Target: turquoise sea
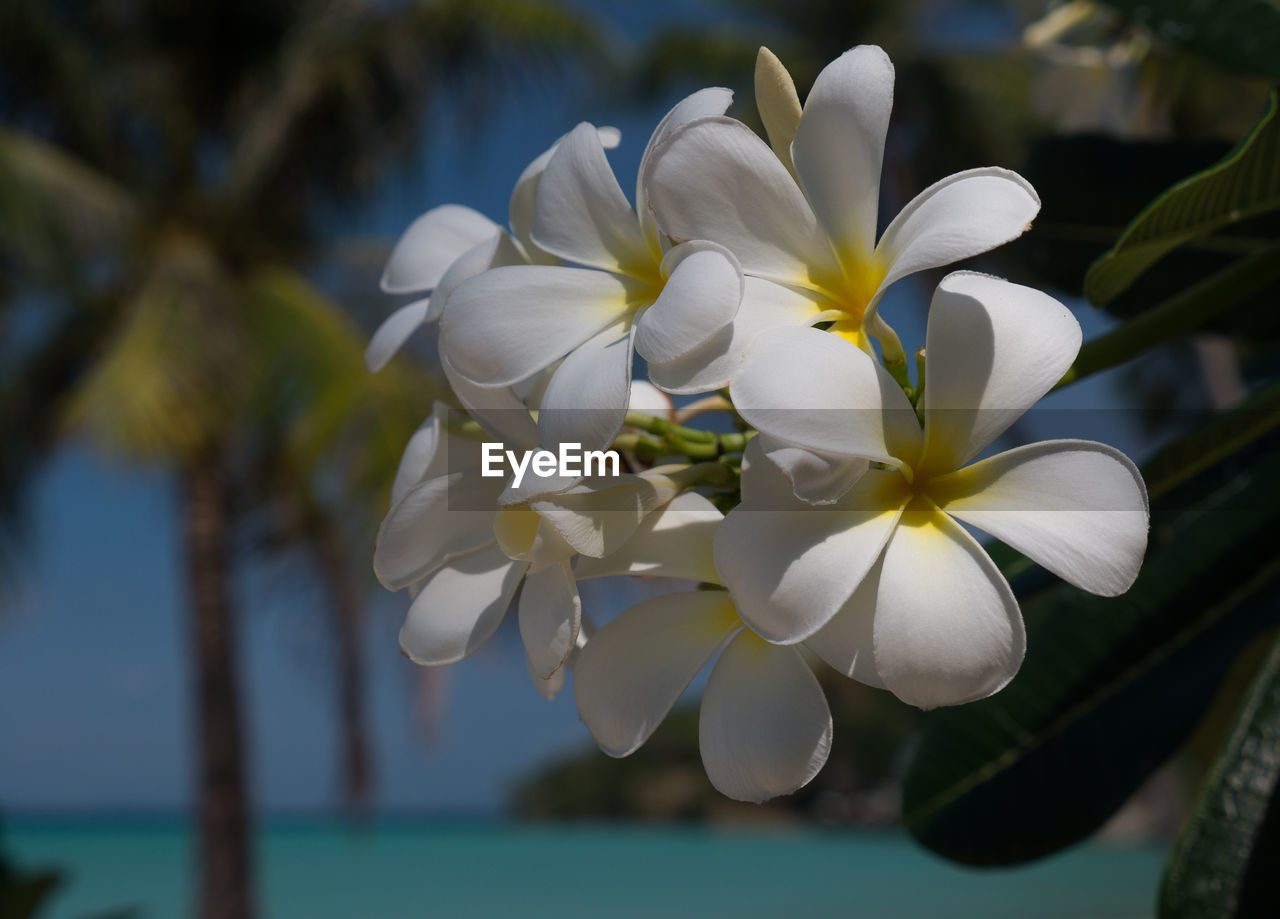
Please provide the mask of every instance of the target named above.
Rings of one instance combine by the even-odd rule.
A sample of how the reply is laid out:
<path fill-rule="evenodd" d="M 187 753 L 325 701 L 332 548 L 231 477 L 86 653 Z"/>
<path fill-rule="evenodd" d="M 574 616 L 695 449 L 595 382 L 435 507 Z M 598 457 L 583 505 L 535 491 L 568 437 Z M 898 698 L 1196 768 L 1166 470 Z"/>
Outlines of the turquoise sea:
<path fill-rule="evenodd" d="M 390 825 L 349 832 L 331 822 L 269 824 L 259 838 L 260 889 L 266 919 L 407 919 L 421 917 L 752 917 L 894 919 L 1140 919 L 1150 917 L 1164 853 L 1157 848 L 1091 844 L 1022 869 L 997 871 L 967 870 L 936 859 L 901 834 L 787 829 L 656 828 L 612 825 Z M 178 919 L 188 914 L 191 841 L 181 824 L 12 820 L 5 825 L 6 850 L 24 867 L 60 867 L 68 880 L 45 919 L 75 919 L 121 907 L 134 907 L 138 919 Z"/>

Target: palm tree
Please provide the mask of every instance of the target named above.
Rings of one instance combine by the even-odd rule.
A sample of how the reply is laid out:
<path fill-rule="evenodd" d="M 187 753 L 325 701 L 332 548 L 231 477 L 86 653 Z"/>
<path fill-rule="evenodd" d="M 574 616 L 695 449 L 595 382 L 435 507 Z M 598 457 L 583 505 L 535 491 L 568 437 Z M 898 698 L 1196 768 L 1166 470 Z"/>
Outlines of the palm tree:
<path fill-rule="evenodd" d="M 252 863 L 231 591 L 236 494 L 262 470 L 285 424 L 293 468 L 288 502 L 365 515 L 379 505 L 366 498 L 389 480 L 392 458 L 431 395 L 420 375 L 407 370 L 372 382 L 349 371 L 363 338 L 341 311 L 301 275 L 319 249 L 323 208 L 355 199 L 418 141 L 432 102 L 445 88 L 464 94 L 473 109 L 515 82 L 558 70 L 594 47 L 590 26 L 547 0 L 405 2 L 249 0 L 122 0 L 109 4 L 49 4 L 34 0 L 10 0 L 0 8 L 0 110 L 9 126 L 0 137 L 0 248 L 10 282 L 4 316 L 17 307 L 42 310 L 48 333 L 4 381 L 5 392 L 23 397 L 7 408 L 1 480 L 15 496 L 24 474 L 63 430 L 73 431 L 124 460 L 172 468 L 183 526 L 198 746 L 199 914 L 206 919 L 242 919 L 253 915 Z M 343 449 L 372 431 L 382 434 L 354 468 Z M 333 553 L 334 530 L 315 545 Z"/>

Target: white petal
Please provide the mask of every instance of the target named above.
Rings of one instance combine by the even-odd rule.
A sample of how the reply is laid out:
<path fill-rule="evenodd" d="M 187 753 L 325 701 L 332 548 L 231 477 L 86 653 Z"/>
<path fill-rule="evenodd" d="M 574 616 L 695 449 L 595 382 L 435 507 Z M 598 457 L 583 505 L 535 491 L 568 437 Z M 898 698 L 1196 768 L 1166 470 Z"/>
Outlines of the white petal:
<path fill-rule="evenodd" d="M 497 497 L 503 479 L 483 478 L 476 473 L 460 472 L 424 481 L 408 490 L 392 508 L 380 526 L 374 551 L 374 571 L 387 589 L 397 590 L 419 579 L 457 555 L 472 551 L 493 540 L 493 523 Z"/>
<path fill-rule="evenodd" d="M 580 717 L 603 751 L 618 758 L 634 752 L 654 731 L 704 664 L 734 630 L 742 628 L 727 593 L 720 591 L 694 591 L 653 598 L 630 608 L 595 633 L 580 653 L 574 671 L 574 693 Z"/>
<path fill-rule="evenodd" d="M 438 321 L 455 289 L 464 281 L 492 268 L 528 264 L 526 260 L 508 233 L 500 229 L 491 237 L 461 255 L 447 270 L 432 293 L 426 321 Z"/>
<path fill-rule="evenodd" d="M 772 329 L 805 325 L 826 307 L 821 297 L 811 292 L 787 287 L 747 275 L 744 279 L 743 299 L 731 324 L 712 335 L 708 341 L 679 359 L 666 363 L 649 362 L 648 368 L 652 381 L 667 392 L 686 394 L 714 391 L 729 385 L 741 364 L 746 349 L 758 334 Z"/>
<path fill-rule="evenodd" d="M 412 334 L 425 322 L 429 309 L 429 299 L 421 299 L 402 306 L 385 319 L 374 332 L 365 351 L 365 364 L 370 373 L 375 373 L 383 368 L 400 349 Z"/>
<path fill-rule="evenodd" d="M 733 99 L 732 91 L 725 88 L 714 87 L 701 89 L 677 103 L 663 118 L 652 133 L 641 159 L 637 177 L 635 201 L 644 234 L 651 247 L 656 248 L 659 244 L 658 230 L 648 204 L 648 197 L 645 186 L 652 156 L 658 145 L 669 137 L 673 130 L 680 125 L 701 117 L 724 115 Z"/>
<path fill-rule="evenodd" d="M 471 208 L 449 204 L 432 209 L 415 220 L 401 237 L 393 249 L 381 279 L 381 289 L 388 293 L 411 293 L 430 290 L 435 287 L 450 265 L 466 251 L 495 234 L 499 229 L 497 225 Z"/>
<path fill-rule="evenodd" d="M 428 478 L 436 478 L 447 474 L 447 455 L 442 442 L 443 434 L 443 421 L 448 407 L 438 403 L 432 413 L 411 436 L 401 457 L 391 489 L 391 505 L 395 506 L 409 489 Z"/>
<path fill-rule="evenodd" d="M 915 414 L 901 389 L 870 356 L 840 337 L 810 328 L 792 328 L 756 338 L 731 386 L 732 399 L 741 416 L 760 431 L 806 449 L 896 464 L 914 461 L 920 436 Z"/>
<path fill-rule="evenodd" d="M 707 342 L 715 333 L 729 324 L 737 313 L 744 289 L 741 267 L 731 252 L 713 243 L 697 241 L 682 244 L 670 250 L 662 262 L 667 279 L 657 299 L 642 311 L 637 322 L 636 350 L 648 361 L 666 363 L 681 357 Z"/>
<path fill-rule="evenodd" d="M 532 234 L 533 241 L 542 249 L 569 261 L 609 271 L 627 273 L 654 262 L 654 255 L 645 242 L 637 217 L 624 195 L 609 164 L 595 128 L 583 122 L 561 141 L 547 165 L 538 186 Z"/>
<path fill-rule="evenodd" d="M 543 173 L 560 141 L 533 160 L 521 174 L 516 183 L 509 202 L 509 217 L 511 230 L 531 254 L 537 263 L 545 263 L 544 254 L 533 242 L 531 234 L 535 213 L 536 192 Z M 616 148 L 620 141 L 620 131 L 611 127 L 599 127 L 596 132 L 601 144 L 606 149 Z M 554 257 L 546 256 L 553 261 Z"/>
<path fill-rule="evenodd" d="M 447 356 L 441 354 L 441 366 L 452 390 L 462 406 L 485 430 L 493 439 L 502 443 L 508 449 L 528 448 L 537 442 L 536 425 L 528 409 L 510 386 L 481 386 L 461 376 L 453 367 Z"/>
<path fill-rule="evenodd" d="M 784 476 L 767 459 L 751 466 L 752 476 L 743 483 L 744 502 L 728 514 L 715 537 L 715 562 L 723 582 L 734 595 L 741 618 L 758 634 L 772 642 L 789 643 L 805 640 L 829 621 L 853 592 L 879 556 L 896 523 L 907 498 L 897 472 L 873 470 L 865 474 L 835 505 L 809 506 L 796 501 Z M 762 508 L 758 492 L 784 493 L 785 509 Z M 762 488 L 756 484 L 764 477 L 773 480 Z"/>
<path fill-rule="evenodd" d="M 559 670 L 576 644 L 581 621 L 581 603 L 576 584 L 567 563 L 560 563 L 526 575 L 518 606 L 519 626 L 531 671 L 537 679 L 546 680 Z"/>
<path fill-rule="evenodd" d="M 595 476 L 567 491 L 545 497 L 533 502 L 532 507 L 544 520 L 548 521 L 573 548 L 583 555 L 599 558 L 614 552 L 631 537 L 647 515 L 673 498 L 677 490 L 675 483 L 665 476 L 622 475 L 618 476 Z"/>
<path fill-rule="evenodd" d="M 932 481 L 929 494 L 948 513 L 993 535 L 1073 585 L 1096 594 L 1115 596 L 1125 592 L 1136 578 L 1145 553 L 1148 528 L 1147 492 L 1139 471 L 1127 457 L 1110 446 L 1087 441 L 1067 440 L 1037 443 L 1002 453 Z"/>
<path fill-rule="evenodd" d="M 883 554 L 843 606 L 828 623 L 803 643 L 830 666 L 847 676 L 879 689 L 887 688 L 875 668 L 874 645 L 874 631 L 875 611 L 883 560 Z"/>
<path fill-rule="evenodd" d="M 552 376 L 542 397 L 538 423 L 540 441 L 549 449 L 558 450 L 560 444 L 573 443 L 585 450 L 598 450 L 607 447 L 620 430 L 628 405 L 633 359 L 633 331 L 614 325 L 586 341 L 571 352 Z"/>
<path fill-rule="evenodd" d="M 811 505 L 795 494 L 794 487 L 781 468 L 769 458 L 766 446 L 771 440 L 774 444 L 781 443 L 763 433 L 749 440 L 742 454 L 740 490 L 741 498 L 740 505 L 755 510 L 805 510 Z"/>
<path fill-rule="evenodd" d="M 790 153 L 800 183 L 817 216 L 839 249 L 864 264 L 874 249 L 882 160 L 893 97 L 894 69 L 887 55 L 879 47 L 864 45 L 850 49 L 822 70 L 805 102 Z"/>
<path fill-rule="evenodd" d="M 1025 635 L 1018 605 L 1005 579 L 975 539 L 939 510 L 908 510 L 888 543 L 879 573 L 874 620 L 875 669 L 887 687 L 904 702 L 926 709 L 972 701 L 996 693 L 1017 673 L 1025 652 Z"/>
<path fill-rule="evenodd" d="M 441 322 L 441 349 L 461 375 L 484 385 L 510 385 L 536 374 L 617 320 L 627 310 L 628 285 L 617 276 L 606 272 L 551 266 L 518 266 L 494 268 L 466 281 L 456 289 Z"/>
<path fill-rule="evenodd" d="M 713 556 L 713 542 L 716 530 L 724 516 L 704 497 L 692 491 L 677 496 L 665 506 L 649 514 L 638 526 L 633 536 L 618 549 L 600 558 L 582 556 L 577 560 L 575 574 L 579 580 L 625 574 L 686 579 L 698 582 L 719 583 Z"/>
<path fill-rule="evenodd" d="M 512 479 L 499 497 L 498 504 L 503 507 L 516 506 L 527 506 L 533 501 L 548 495 L 556 494 L 580 484 L 582 476 L 564 476 L 555 471 L 547 476 L 536 475 L 530 465 L 518 488 Z"/>
<path fill-rule="evenodd" d="M 709 117 L 679 127 L 652 155 L 647 190 L 660 229 L 677 240 L 710 239 L 724 246 L 737 256 L 745 272 L 783 283 L 804 285 L 839 276 L 839 269 L 822 230 L 795 181 L 766 144 L 742 123 L 726 117 Z"/>
<path fill-rule="evenodd" d="M 532 240 L 531 232 L 535 213 L 536 192 L 547 164 L 557 148 L 552 146 L 529 164 L 519 177 L 513 190 L 509 203 L 509 218 L 511 231 L 527 249 L 531 248 L 541 253 Z"/>
<path fill-rule="evenodd" d="M 721 793 L 733 799 L 756 802 L 794 791 L 810 782 L 827 760 L 832 737 L 832 719 L 823 691 L 797 649 L 772 646 L 745 630 L 731 641 L 713 668 L 702 702 L 699 723 L 700 753 L 709 779 Z"/>
<path fill-rule="evenodd" d="M 526 563 L 509 560 L 494 544 L 454 559 L 426 582 L 412 603 L 399 637 L 401 650 L 416 663 L 430 665 L 456 662 L 474 652 L 498 627 L 527 567 Z"/>
<path fill-rule="evenodd" d="M 548 524 L 535 512 L 524 506 L 505 506 L 494 516 L 493 531 L 499 546 L 509 558 L 529 563 L 531 571 L 539 571 L 572 559 L 575 551 L 563 539 L 555 529 Z"/>
<path fill-rule="evenodd" d="M 911 273 L 944 266 L 986 252 L 1019 236 L 1027 230 L 1040 208 L 1040 200 L 1033 187 L 1017 173 L 994 167 L 969 170 L 940 180 L 915 197 L 894 219 L 886 229 L 876 249 L 876 258 L 888 270 L 880 289 Z"/>
<path fill-rule="evenodd" d="M 558 668 L 548 679 L 541 679 L 534 674 L 532 665 L 526 657 L 526 664 L 529 670 L 531 679 L 536 690 L 545 700 L 552 701 L 563 690 L 565 683 L 565 675 L 567 667 Z"/>
<path fill-rule="evenodd" d="M 756 438 L 768 459 L 786 476 L 792 487 L 794 495 L 806 503 L 818 505 L 832 504 L 845 494 L 871 466 L 866 459 L 821 453 L 790 445 L 763 433 Z"/>
<path fill-rule="evenodd" d="M 928 318 L 926 381 L 924 397 L 925 441 L 921 469 L 934 475 L 955 470 L 978 454 L 1056 384 L 1074 360 L 1081 343 L 1081 327 L 1065 306 L 1038 290 L 972 272 L 954 272 L 943 279 L 934 296 Z"/>

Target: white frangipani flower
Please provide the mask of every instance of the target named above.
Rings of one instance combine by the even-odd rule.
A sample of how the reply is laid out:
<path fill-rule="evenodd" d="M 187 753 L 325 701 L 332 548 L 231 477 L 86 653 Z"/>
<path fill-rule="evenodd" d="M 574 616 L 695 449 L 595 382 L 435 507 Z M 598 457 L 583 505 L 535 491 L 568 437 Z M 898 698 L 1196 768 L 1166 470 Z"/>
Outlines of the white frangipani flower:
<path fill-rule="evenodd" d="M 725 590 L 700 590 L 657 597 L 631 607 L 595 633 L 582 650 L 574 667 L 574 694 L 581 718 L 603 751 L 616 758 L 631 754 L 647 740 L 701 669 L 724 646 L 711 671 L 700 709 L 699 740 L 704 767 L 713 786 L 730 798 L 757 802 L 793 791 L 808 783 L 826 763 L 832 736 L 832 719 L 823 691 L 798 648 L 769 644 L 752 632 L 738 616 L 732 595 Z M 633 551 L 630 542 L 618 554 L 613 568 L 720 583 L 709 551 L 719 513 L 708 505 L 707 517 L 697 526 L 685 526 L 679 551 L 666 550 L 659 561 L 646 554 L 644 563 L 623 567 Z"/>
<path fill-rule="evenodd" d="M 633 349 L 654 364 L 683 357 L 730 324 L 744 292 L 741 269 L 733 255 L 717 243 L 693 240 L 669 249 L 644 205 L 648 195 L 644 180 L 653 149 L 677 125 L 690 119 L 724 112 L 732 97 L 727 89 L 705 89 L 683 100 L 658 124 L 642 159 L 637 190 L 640 212 L 633 211 L 610 168 L 594 128 L 582 123 L 561 142 L 539 182 L 531 237 L 541 249 L 582 267 L 518 266 L 495 269 L 464 283 L 454 292 L 443 317 L 441 350 L 461 375 L 482 386 L 514 385 L 563 359 L 547 384 L 539 417 L 540 441 L 551 447 L 567 441 L 598 449 L 610 442 L 619 429 L 628 404 Z"/>
<path fill-rule="evenodd" d="M 651 370 L 655 384 L 683 383 L 679 391 L 717 388 L 733 375 L 745 349 L 762 330 L 833 320 L 831 330 L 870 351 L 869 335 L 879 339 L 888 362 L 904 359 L 895 334 L 875 314 L 883 291 L 906 275 L 972 257 L 1012 240 L 1024 232 L 1041 205 L 1033 187 L 1014 172 L 997 168 L 973 169 L 944 178 L 913 198 L 876 240 L 881 164 L 892 103 L 894 72 L 890 60 L 878 46 L 858 46 L 823 68 L 800 112 L 789 76 L 767 49 L 762 49 L 757 76 L 758 97 L 773 149 L 741 122 L 721 116 L 699 118 L 676 129 L 651 157 L 648 178 L 649 200 L 661 228 L 675 240 L 710 239 L 734 253 L 748 278 L 766 279 L 793 293 L 772 303 L 767 297 L 746 298 L 730 329 L 675 363 Z"/>
<path fill-rule="evenodd" d="M 1078 352 L 1082 334 L 1073 316 L 1059 303 L 1042 293 L 987 276 L 960 271 L 945 278 L 934 297 L 927 327 L 927 378 L 923 399 L 923 431 L 904 393 L 866 353 L 837 337 L 804 327 L 781 331 L 755 342 L 730 390 L 740 414 L 761 431 L 785 443 L 830 456 L 867 459 L 875 463 L 834 505 L 818 508 L 799 503 L 786 480 L 755 444 L 743 480 L 743 504 L 731 512 L 717 534 L 716 561 L 724 581 L 736 594 L 741 617 L 764 638 L 783 643 L 803 641 L 836 668 L 925 709 L 989 696 L 1006 684 L 1020 666 L 1025 642 L 1020 610 L 1006 580 L 962 523 L 988 532 L 1078 588 L 1110 597 L 1125 592 L 1134 581 L 1145 551 L 1148 523 L 1146 489 L 1133 463 L 1112 447 L 1088 441 L 1062 440 L 1032 444 L 971 462 L 1059 380 Z"/>
<path fill-rule="evenodd" d="M 462 281 L 490 268 L 506 265 L 555 263 L 556 259 L 539 249 L 530 237 L 535 193 L 541 176 L 555 149 L 554 145 L 528 165 L 516 182 L 509 204 L 510 232 L 471 208 L 450 203 L 432 209 L 413 221 L 394 246 L 379 284 L 385 293 L 425 295 L 395 310 L 373 334 L 366 350 L 366 364 L 371 373 L 382 369 L 421 325 L 438 320 L 452 291 Z M 616 147 L 621 137 L 615 128 L 603 127 L 597 132 L 601 145 L 607 148 Z"/>
<path fill-rule="evenodd" d="M 374 556 L 374 571 L 387 589 L 410 588 L 416 593 L 400 635 L 401 648 L 414 662 L 433 665 L 455 662 L 473 653 L 496 629 L 522 582 L 517 614 L 530 668 L 536 682 L 553 678 L 578 641 L 582 612 L 572 563 L 579 553 L 605 559 L 635 534 L 653 512 L 669 505 L 681 511 L 674 467 L 658 467 L 637 475 L 561 480 L 513 496 L 505 478 L 481 476 L 480 442 L 450 434 L 445 424 L 450 409 L 439 404 L 406 448 L 393 488 L 391 509 L 380 528 Z M 667 525 L 678 525 L 682 518 L 678 512 Z"/>

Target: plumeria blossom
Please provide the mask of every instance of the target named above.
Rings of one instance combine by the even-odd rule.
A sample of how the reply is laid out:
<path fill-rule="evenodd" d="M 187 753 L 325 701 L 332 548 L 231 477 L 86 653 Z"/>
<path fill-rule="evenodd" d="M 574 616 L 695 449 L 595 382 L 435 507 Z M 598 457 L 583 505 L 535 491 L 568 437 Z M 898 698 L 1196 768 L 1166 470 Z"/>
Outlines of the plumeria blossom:
<path fill-rule="evenodd" d="M 375 331 L 366 350 L 366 363 L 371 373 L 382 369 L 421 325 L 438 320 L 452 291 L 462 281 L 487 269 L 504 265 L 554 264 L 557 260 L 539 248 L 530 238 L 534 200 L 539 181 L 555 149 L 554 145 L 528 165 L 518 179 L 510 199 L 509 210 L 510 232 L 472 208 L 449 203 L 430 210 L 413 221 L 395 244 L 379 283 L 384 293 L 424 295 L 394 311 Z M 616 147 L 621 137 L 616 129 L 605 127 L 598 130 L 598 139 L 604 148 Z"/>
<path fill-rule="evenodd" d="M 920 193 L 876 237 L 881 166 L 893 95 L 894 69 L 886 54 L 876 46 L 858 46 L 822 69 L 802 109 L 789 76 L 769 51 L 762 48 L 757 73 L 757 97 L 773 149 L 740 121 L 720 116 L 701 117 L 675 129 L 649 158 L 648 197 L 660 227 L 675 240 L 712 239 L 734 253 L 748 278 L 766 279 L 790 294 L 772 301 L 767 296 L 745 299 L 731 328 L 677 363 L 652 373 L 655 384 L 683 392 L 719 388 L 732 377 L 748 344 L 765 329 L 830 321 L 832 330 L 870 352 L 870 336 L 878 338 L 889 362 L 903 361 L 903 351 L 893 331 L 876 315 L 879 302 L 887 287 L 907 275 L 978 255 L 1021 235 L 1039 210 L 1040 202 L 1032 186 L 1014 172 L 994 167 L 973 169 L 944 178 Z"/>
<path fill-rule="evenodd" d="M 710 667 L 699 726 L 701 756 L 712 784 L 728 797 L 755 802 L 805 786 L 827 761 L 832 715 L 810 664 L 819 660 L 923 709 L 994 694 L 1017 673 L 1027 644 L 1021 614 L 1009 585 L 969 528 L 988 532 L 1078 588 L 1111 597 L 1129 589 L 1143 560 L 1148 524 L 1146 489 L 1133 463 L 1109 446 L 1081 440 L 1046 441 L 986 456 L 995 440 L 1060 379 L 1080 350 L 1081 330 L 1067 309 L 1043 293 L 970 271 L 947 275 L 933 297 L 917 387 L 906 378 L 903 347 L 877 310 L 885 289 L 906 275 L 974 256 L 1019 236 L 1040 208 L 1034 189 L 1012 171 L 985 167 L 948 177 L 922 192 L 877 235 L 880 174 L 893 91 L 893 67 L 880 49 L 862 45 L 824 68 L 803 106 L 786 69 L 764 48 L 757 61 L 756 94 L 769 143 L 726 115 L 730 92 L 706 88 L 677 104 L 655 129 L 641 159 L 633 209 L 607 162 L 611 133 L 582 123 L 526 169 L 512 195 L 508 230 L 461 206 L 438 207 L 411 225 L 388 262 L 383 289 L 424 295 L 388 319 L 369 347 L 370 367 L 381 366 L 419 324 L 440 319 L 440 360 L 464 412 L 439 405 L 406 447 L 375 550 L 374 569 L 385 586 L 413 596 L 399 639 L 404 653 L 423 665 L 460 661 L 489 638 L 514 603 L 533 684 L 554 697 L 572 670 L 579 715 L 604 751 L 623 757 L 643 744 L 701 670 Z M 507 449 L 610 448 L 642 472 L 609 476 L 485 476 L 481 435 Z M 679 578 L 705 588 L 646 600 L 596 630 L 582 610 L 578 581 L 616 575 Z M 691 430 L 689 420 L 706 411 L 737 411 L 733 431 Z M 677 411 L 667 395 L 727 388 Z M 635 352 L 644 357 L 652 383 L 631 380 Z"/>
<path fill-rule="evenodd" d="M 927 381 L 923 396 L 923 431 L 903 391 L 871 357 L 845 340 L 806 327 L 781 331 L 753 344 L 730 390 L 739 412 L 760 431 L 789 444 L 835 457 L 861 457 L 874 463 L 835 504 L 819 509 L 797 501 L 786 479 L 756 449 L 743 481 L 743 504 L 731 512 L 716 537 L 716 566 L 738 600 L 739 615 L 770 642 L 802 641 L 839 670 L 923 708 L 962 703 L 996 693 L 1017 672 L 1026 646 L 1020 610 L 1008 583 L 963 523 L 986 531 L 1078 588 L 1106 596 L 1119 595 L 1133 583 L 1145 552 L 1148 518 L 1145 485 L 1132 462 L 1114 448 L 1081 439 L 1035 443 L 971 462 L 1058 381 L 1078 353 L 1082 334 L 1071 312 L 1044 293 L 983 275 L 959 271 L 945 278 L 933 298 L 926 335 Z"/>
<path fill-rule="evenodd" d="M 441 348 L 461 375 L 484 386 L 508 386 L 531 377 L 559 361 L 543 396 L 539 425 L 541 442 L 550 447 L 572 441 L 593 449 L 607 444 L 618 431 L 627 407 L 634 351 L 658 365 L 688 354 L 732 322 L 743 295 L 742 271 L 734 255 L 717 243 L 693 239 L 671 249 L 646 210 L 648 164 L 656 145 L 678 125 L 693 118 L 724 113 L 732 97 L 727 89 L 704 89 L 677 104 L 656 128 L 643 156 L 637 186 L 638 214 L 633 210 L 609 166 L 595 129 L 584 122 L 567 136 L 550 159 L 538 185 L 531 239 L 542 250 L 583 267 L 534 265 L 495 268 L 457 287 L 443 316 Z"/>
<path fill-rule="evenodd" d="M 614 757 L 625 757 L 643 745 L 696 676 L 721 647 L 702 698 L 699 722 L 699 744 L 706 774 L 718 791 L 734 799 L 757 802 L 798 789 L 809 782 L 827 761 L 832 735 L 832 720 L 824 693 L 798 647 L 770 644 L 752 632 L 738 615 L 732 594 L 724 590 L 699 590 L 656 597 L 631 607 L 596 632 L 582 649 L 574 669 L 574 693 L 580 716 L 603 751 Z M 667 551 L 664 561 L 654 564 L 646 554 L 645 572 L 719 584 L 710 549 L 719 514 L 707 505 L 714 517 L 683 528 L 679 552 Z M 613 564 L 623 568 L 633 551 L 629 543 L 619 553 Z"/>
<path fill-rule="evenodd" d="M 366 351 L 366 363 L 372 373 L 382 368 L 420 325 L 437 321 L 454 290 L 462 282 L 492 268 L 514 265 L 557 264 L 559 260 L 539 247 L 531 238 L 537 187 L 562 138 L 523 169 L 509 198 L 509 231 L 470 208 L 450 204 L 433 209 L 414 221 L 396 244 L 386 266 L 380 286 L 389 293 L 425 292 L 430 294 L 395 311 L 375 332 Z M 516 386 L 479 386 L 457 373 L 443 348 L 438 356 L 446 379 L 459 402 L 496 439 L 527 444 L 537 439 L 525 408 L 547 385 L 546 375 L 536 375 Z M 596 137 L 603 148 L 616 148 L 621 135 L 614 127 L 598 128 Z"/>
<path fill-rule="evenodd" d="M 452 663 L 473 653 L 497 628 L 522 583 L 517 613 L 530 670 L 543 693 L 553 692 L 556 675 L 579 640 L 581 609 L 572 562 L 579 554 L 606 558 L 638 531 L 650 514 L 667 506 L 680 490 L 673 467 L 658 467 L 636 475 L 563 480 L 515 496 L 504 478 L 481 476 L 480 442 L 451 434 L 447 428 L 448 406 L 438 405 L 407 446 L 392 491 L 392 507 L 379 530 L 373 569 L 387 589 L 410 588 L 415 596 L 400 634 L 401 650 L 418 664 Z M 675 511 L 688 508 L 676 502 Z"/>

